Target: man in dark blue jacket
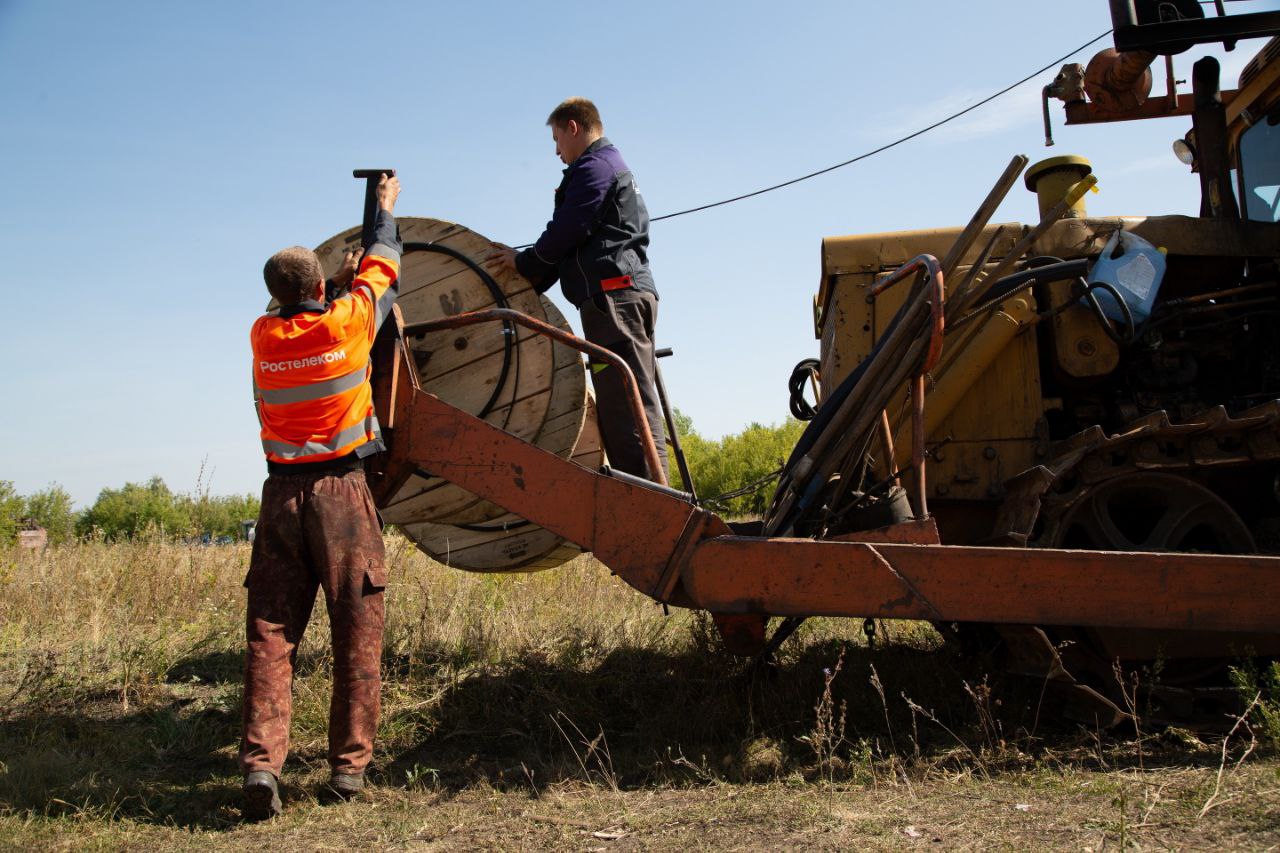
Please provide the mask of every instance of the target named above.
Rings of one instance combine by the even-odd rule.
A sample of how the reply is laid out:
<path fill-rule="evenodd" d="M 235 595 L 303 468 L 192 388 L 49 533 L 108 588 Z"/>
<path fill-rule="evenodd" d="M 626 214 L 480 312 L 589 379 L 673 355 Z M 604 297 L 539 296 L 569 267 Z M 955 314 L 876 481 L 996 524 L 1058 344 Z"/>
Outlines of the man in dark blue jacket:
<path fill-rule="evenodd" d="M 649 216 L 631 171 L 616 148 L 604 136 L 598 109 L 586 98 L 570 98 L 558 106 L 547 119 L 558 156 L 567 166 L 555 195 L 554 216 L 533 246 L 519 253 L 502 246 L 490 256 L 501 267 L 519 272 L 542 293 L 559 281 L 565 297 L 579 309 L 585 338 L 620 355 L 634 373 L 662 465 L 667 467 L 662 414 L 655 388 L 655 349 L 653 344 L 658 297 L 647 259 Z M 611 465 L 623 471 L 653 480 L 658 476 L 648 470 L 622 379 L 608 366 L 592 365 L 601 433 Z"/>

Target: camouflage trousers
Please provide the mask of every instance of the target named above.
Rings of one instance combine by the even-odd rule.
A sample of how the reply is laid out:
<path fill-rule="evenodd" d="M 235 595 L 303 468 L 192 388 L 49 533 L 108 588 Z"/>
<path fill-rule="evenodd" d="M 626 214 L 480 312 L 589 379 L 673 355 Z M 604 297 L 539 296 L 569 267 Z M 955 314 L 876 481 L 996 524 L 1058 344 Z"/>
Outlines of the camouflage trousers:
<path fill-rule="evenodd" d="M 362 470 L 343 473 L 271 474 L 264 484 L 260 514 L 247 578 L 247 646 L 243 706 L 243 735 L 239 756 L 241 771 L 269 770 L 279 777 L 288 749 L 292 702 L 292 682 L 298 647 L 310 617 L 318 588 L 322 589 L 330 620 L 333 658 L 333 688 L 329 717 L 329 761 L 334 773 L 361 773 L 370 760 L 380 706 L 380 664 L 384 618 L 385 567 L 381 525 Z"/>

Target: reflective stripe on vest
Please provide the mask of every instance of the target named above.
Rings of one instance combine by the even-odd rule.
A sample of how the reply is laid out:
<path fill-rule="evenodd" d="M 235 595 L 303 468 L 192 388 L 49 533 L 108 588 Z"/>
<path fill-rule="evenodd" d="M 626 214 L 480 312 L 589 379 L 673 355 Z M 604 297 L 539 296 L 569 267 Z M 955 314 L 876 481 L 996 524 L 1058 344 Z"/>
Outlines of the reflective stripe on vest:
<path fill-rule="evenodd" d="M 263 401 L 271 405 L 278 405 L 308 401 L 342 393 L 357 387 L 365 381 L 368 375 L 368 366 L 357 369 L 345 375 L 333 378 L 282 389 L 257 389 L 257 392 Z"/>
<path fill-rule="evenodd" d="M 373 307 L 374 329 L 376 333 L 381 327 L 385 319 L 390 313 L 397 296 L 397 291 L 389 289 L 383 293 L 382 297 L 375 299 L 373 289 L 365 285 L 359 285 L 356 290 L 364 289 Z M 349 300 L 353 298 L 355 290 L 344 295 L 334 301 Z"/>
<path fill-rule="evenodd" d="M 264 450 L 269 454 L 274 454 L 284 459 L 296 460 L 311 456 L 336 452 L 371 433 L 374 440 L 380 439 L 381 435 L 380 428 L 376 416 L 371 413 L 361 422 L 354 424 L 339 432 L 329 443 L 309 442 L 301 446 L 280 441 L 266 440 L 262 442 Z"/>

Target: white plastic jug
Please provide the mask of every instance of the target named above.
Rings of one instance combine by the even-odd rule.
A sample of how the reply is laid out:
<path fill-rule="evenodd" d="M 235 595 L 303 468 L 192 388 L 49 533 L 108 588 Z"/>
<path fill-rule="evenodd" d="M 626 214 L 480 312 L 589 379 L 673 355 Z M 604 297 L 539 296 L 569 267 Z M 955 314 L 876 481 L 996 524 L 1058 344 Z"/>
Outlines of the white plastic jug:
<path fill-rule="evenodd" d="M 1150 314 L 1166 269 L 1166 261 L 1164 252 L 1138 235 L 1119 229 L 1110 239 L 1090 271 L 1089 282 L 1104 282 L 1115 288 L 1129 307 L 1135 325 L 1144 322 Z M 1123 322 L 1123 312 L 1110 293 L 1102 288 L 1092 291 L 1108 318 Z"/>

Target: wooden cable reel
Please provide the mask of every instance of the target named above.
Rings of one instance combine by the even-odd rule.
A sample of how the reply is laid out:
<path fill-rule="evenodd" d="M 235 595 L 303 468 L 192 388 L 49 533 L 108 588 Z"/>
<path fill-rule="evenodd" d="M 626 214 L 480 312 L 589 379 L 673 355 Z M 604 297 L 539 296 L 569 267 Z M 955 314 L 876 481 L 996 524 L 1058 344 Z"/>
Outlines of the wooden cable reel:
<path fill-rule="evenodd" d="M 520 326 L 484 323 L 458 329 L 409 335 L 406 341 L 424 389 L 443 400 L 548 451 L 594 468 L 604 463 L 594 407 L 589 403 L 585 370 L 580 353 Z M 413 476 L 380 510 L 386 521 L 397 525 L 428 555 L 453 567 L 475 571 L 532 571 L 554 567 L 580 552 L 561 538 L 449 482 L 423 471 Z M 405 251 L 401 264 L 399 305 L 407 324 L 493 307 L 508 307 L 572 332 L 563 315 L 520 275 L 483 268 L 489 279 L 476 270 L 492 247 L 489 240 L 460 225 L 433 219 L 404 217 L 397 220 Z M 328 276 L 338 268 L 343 251 L 358 244 L 361 232 L 357 226 L 328 239 L 315 250 Z"/>

